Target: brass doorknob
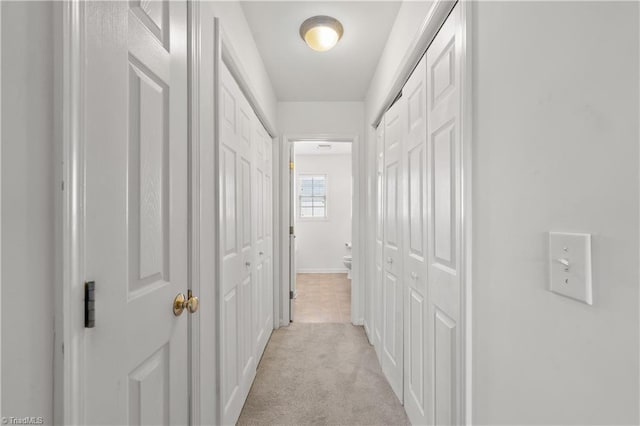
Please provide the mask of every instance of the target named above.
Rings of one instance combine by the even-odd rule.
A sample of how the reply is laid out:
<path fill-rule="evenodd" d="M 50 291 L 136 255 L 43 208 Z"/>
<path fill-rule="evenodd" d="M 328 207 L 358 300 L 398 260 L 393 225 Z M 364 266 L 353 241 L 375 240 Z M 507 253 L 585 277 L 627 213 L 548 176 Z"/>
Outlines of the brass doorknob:
<path fill-rule="evenodd" d="M 198 311 L 199 305 L 199 301 L 198 297 L 194 296 L 190 296 L 186 303 L 186 307 L 189 312 L 193 314 L 194 313 Z"/>
<path fill-rule="evenodd" d="M 174 299 L 173 304 L 173 312 L 175 316 L 180 316 L 186 307 L 190 314 L 197 312 L 199 308 L 199 299 L 191 294 L 191 291 L 188 292 L 189 297 L 190 298 L 186 299 L 185 295 L 179 292 Z"/>

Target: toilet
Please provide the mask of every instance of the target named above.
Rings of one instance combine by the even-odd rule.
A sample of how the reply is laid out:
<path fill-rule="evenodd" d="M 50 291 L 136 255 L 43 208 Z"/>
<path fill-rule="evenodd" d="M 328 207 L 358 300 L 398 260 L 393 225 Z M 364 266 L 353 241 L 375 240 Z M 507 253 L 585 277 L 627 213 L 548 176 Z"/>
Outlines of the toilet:
<path fill-rule="evenodd" d="M 347 278 L 350 279 L 351 279 L 352 258 L 352 255 L 348 255 L 343 257 L 343 263 L 348 269 L 348 274 Z"/>

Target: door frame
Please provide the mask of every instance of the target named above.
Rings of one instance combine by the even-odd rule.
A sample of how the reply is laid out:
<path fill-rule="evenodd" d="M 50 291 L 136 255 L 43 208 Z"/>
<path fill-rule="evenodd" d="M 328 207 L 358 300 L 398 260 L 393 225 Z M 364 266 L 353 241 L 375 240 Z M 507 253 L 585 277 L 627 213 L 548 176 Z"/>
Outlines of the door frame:
<path fill-rule="evenodd" d="M 352 147 L 352 252 L 353 259 L 352 272 L 351 324 L 358 325 L 363 325 L 363 306 L 364 300 L 361 277 L 364 270 L 364 247 L 360 242 L 362 233 L 358 224 L 365 223 L 366 215 L 361 208 L 364 204 L 360 194 L 364 188 L 360 173 L 361 173 L 360 161 L 364 151 L 359 142 L 359 136 L 354 134 L 333 134 L 303 133 L 283 135 L 281 138 L 279 159 L 277 168 L 280 176 L 279 197 L 279 208 L 277 228 L 279 233 L 281 279 L 278 291 L 273 293 L 278 294 L 278 309 L 274 313 L 278 313 L 279 326 L 288 326 L 290 317 L 290 296 L 289 292 L 291 287 L 290 266 L 290 243 L 289 236 L 291 196 L 290 191 L 290 155 L 292 144 L 298 141 L 317 141 L 351 143 Z"/>
<path fill-rule="evenodd" d="M 62 330 L 61 349 L 56 346 L 55 351 L 61 350 L 64 354 L 62 364 L 62 407 L 57 407 L 61 412 L 64 424 L 82 425 L 85 417 L 84 379 L 84 285 L 84 227 L 85 221 L 84 188 L 84 118 L 82 112 L 84 108 L 84 48 L 85 44 L 84 25 L 84 4 L 80 1 L 68 1 L 61 4 L 62 10 L 62 91 L 62 177 L 63 181 L 62 204 L 62 276 L 61 288 L 62 297 L 56 301 L 55 311 L 56 317 L 62 317 Z"/>
<path fill-rule="evenodd" d="M 461 60 L 461 131 L 461 176 L 462 198 L 461 209 L 462 213 L 461 234 L 461 308 L 460 328 L 462 345 L 461 352 L 461 359 L 459 364 L 461 381 L 460 385 L 460 424 L 471 424 L 473 419 L 472 388 L 472 371 L 473 327 L 472 304 L 473 252 L 473 168 L 473 73 L 472 64 L 473 52 L 472 27 L 474 8 L 473 1 L 463 0 L 436 0 L 407 49 L 397 68 L 385 97 L 378 107 L 372 121 L 369 134 L 375 136 L 375 130 L 380 123 L 385 113 L 393 103 L 438 32 L 457 3 L 461 6 L 462 45 Z M 368 229 L 375 229 L 375 217 L 368 222 Z M 370 173 L 376 172 L 374 155 L 374 164 L 369 163 Z"/>

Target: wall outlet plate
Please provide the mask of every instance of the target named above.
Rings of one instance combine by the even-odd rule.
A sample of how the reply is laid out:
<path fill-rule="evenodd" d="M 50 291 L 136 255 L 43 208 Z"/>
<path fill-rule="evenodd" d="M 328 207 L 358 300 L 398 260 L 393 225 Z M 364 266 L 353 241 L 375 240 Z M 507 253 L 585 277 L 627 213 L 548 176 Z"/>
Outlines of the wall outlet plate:
<path fill-rule="evenodd" d="M 550 291 L 591 305 L 593 304 L 592 287 L 591 252 L 591 234 L 549 232 L 549 267 Z"/>

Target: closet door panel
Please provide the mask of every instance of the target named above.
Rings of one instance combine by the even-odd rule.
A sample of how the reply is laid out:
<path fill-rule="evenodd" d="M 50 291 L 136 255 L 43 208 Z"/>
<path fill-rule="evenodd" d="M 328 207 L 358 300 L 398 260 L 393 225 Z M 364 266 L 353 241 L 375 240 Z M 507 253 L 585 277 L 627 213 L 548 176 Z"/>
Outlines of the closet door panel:
<path fill-rule="evenodd" d="M 403 195 L 404 207 L 403 228 L 404 234 L 403 267 L 404 282 L 406 283 L 404 301 L 404 384 L 405 408 L 410 419 L 415 424 L 427 424 L 429 405 L 427 386 L 430 381 L 429 355 L 427 349 L 428 334 L 427 319 L 428 288 L 427 261 L 427 208 L 426 197 L 427 175 L 427 126 L 426 105 L 427 101 L 426 60 L 424 56 L 403 89 L 403 94 L 406 98 L 406 114 L 408 118 L 406 124 L 406 141 L 403 152 L 405 168 L 404 173 L 405 184 Z"/>
<path fill-rule="evenodd" d="M 460 4 L 452 12 L 432 43 L 427 53 L 427 110 L 428 182 L 427 186 L 428 218 L 428 256 L 429 294 L 428 325 L 429 329 L 428 354 L 432 371 L 431 390 L 431 404 L 433 408 L 430 421 L 437 424 L 450 425 L 459 423 L 461 410 L 461 371 L 460 338 L 459 326 L 461 319 L 460 239 L 461 225 L 461 147 L 460 128 L 461 96 L 460 59 L 462 46 L 460 16 Z"/>
<path fill-rule="evenodd" d="M 384 239 L 383 235 L 384 223 L 384 135 L 385 123 L 384 116 L 376 131 L 376 216 L 375 239 L 375 270 L 373 304 L 374 302 L 374 319 L 373 323 L 374 335 L 374 343 L 379 362 L 381 362 L 383 327 L 383 301 L 384 259 Z"/>
<path fill-rule="evenodd" d="M 253 210 L 256 222 L 255 231 L 255 244 L 256 286 L 254 294 L 254 349 L 257 361 L 261 358 L 273 328 L 273 289 L 272 266 L 272 218 L 271 214 L 272 204 L 271 194 L 272 174 L 271 166 L 272 142 L 266 131 L 255 115 L 253 121 L 255 144 L 255 185 L 256 191 Z"/>
<path fill-rule="evenodd" d="M 221 419 L 224 424 L 235 423 L 239 415 L 255 375 L 256 365 L 253 319 L 255 315 L 254 302 L 256 279 L 253 260 L 255 243 L 253 235 L 255 222 L 252 206 L 254 197 L 254 142 L 252 136 L 252 120 L 253 112 L 228 69 L 223 64 L 221 68 L 219 121 L 221 125 L 219 154 L 220 204 L 219 224 L 222 235 L 220 254 L 221 275 L 222 279 L 219 305 L 221 342 L 223 342 L 221 362 Z"/>
<path fill-rule="evenodd" d="M 403 401 L 403 297 L 404 277 L 402 273 L 402 252 L 403 184 L 403 151 L 406 123 L 405 98 L 401 97 L 389 110 L 385 115 L 384 140 L 383 199 L 384 206 L 383 211 L 383 290 L 384 300 L 383 305 L 382 368 L 392 388 L 399 399 Z"/>

